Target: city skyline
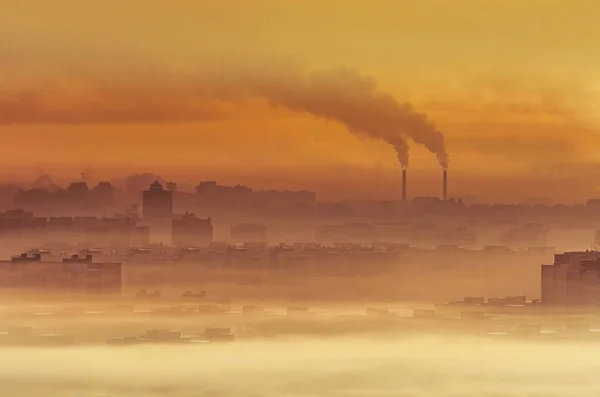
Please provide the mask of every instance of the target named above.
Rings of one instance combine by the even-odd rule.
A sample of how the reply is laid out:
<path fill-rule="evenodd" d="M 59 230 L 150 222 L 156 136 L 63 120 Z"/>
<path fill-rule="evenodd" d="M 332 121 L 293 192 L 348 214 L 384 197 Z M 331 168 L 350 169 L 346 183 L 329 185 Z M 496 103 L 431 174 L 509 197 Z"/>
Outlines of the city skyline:
<path fill-rule="evenodd" d="M 264 0 L 251 7 L 239 0 L 207 5 L 180 1 L 168 7 L 152 2 L 80 4 L 69 0 L 33 8 L 17 4 L 4 4 L 0 32 L 9 39 L 2 44 L 1 82 L 6 89 L 1 102 L 0 122 L 6 134 L 0 153 L 10 170 L 3 170 L 2 179 L 24 181 L 32 176 L 32 162 L 60 178 L 70 179 L 88 165 L 109 180 L 124 172 L 150 171 L 181 180 L 214 179 L 275 189 L 310 189 L 329 199 L 353 198 L 356 191 L 369 198 L 392 199 L 401 193 L 389 185 L 402 174 L 393 148 L 381 141 L 353 135 L 342 124 L 269 104 L 262 98 L 237 98 L 229 83 L 259 69 L 272 76 L 289 67 L 312 72 L 346 67 L 375 80 L 379 91 L 392 95 L 399 103 L 410 102 L 417 112 L 425 113 L 445 137 L 450 160 L 450 196 L 475 196 L 481 201 L 520 202 L 540 198 L 549 202 L 580 203 L 596 195 L 600 173 L 597 151 L 597 63 L 588 39 L 599 29 L 588 20 L 593 13 L 580 2 L 510 2 L 485 6 L 468 0 L 455 7 L 436 0 L 432 6 L 377 1 L 366 13 L 358 2 L 344 2 L 344 18 L 337 18 L 337 5 L 309 1 L 293 5 Z M 409 195 L 420 191 L 419 195 L 439 195 L 439 166 L 434 155 L 410 140 Z M 219 87 L 219 102 L 199 94 L 208 82 Z M 552 26 L 563 26 L 560 36 Z"/>
<path fill-rule="evenodd" d="M 0 350 L 8 359 L 0 369 L 0 386 L 9 396 L 110 396 L 169 397 L 258 394 L 295 396 L 444 395 L 598 395 L 596 356 L 600 342 L 600 65 L 595 38 L 600 37 L 600 3 L 587 0 L 300 0 L 76 0 L 28 1 L 0 0 L 0 297 Z"/>
<path fill-rule="evenodd" d="M 122 169 L 109 168 L 93 169 L 89 167 L 82 172 L 80 168 L 47 166 L 33 168 L 11 169 L 12 173 L 3 175 L 0 171 L 0 186 L 28 189 L 38 187 L 38 180 L 54 184 L 63 189 L 73 182 L 87 182 L 91 190 L 97 183 L 105 181 L 113 183 L 115 187 L 125 187 L 127 178 L 159 179 L 165 182 L 177 182 L 180 191 L 192 192 L 201 181 L 214 181 L 229 186 L 241 185 L 260 190 L 299 191 L 314 191 L 320 201 L 333 201 L 356 200 L 396 201 L 402 199 L 402 172 L 400 168 L 388 170 L 383 168 L 357 170 L 341 166 L 324 171 L 339 183 L 332 188 L 330 181 L 314 179 L 312 174 L 290 173 L 286 170 L 274 170 L 268 175 L 256 174 L 250 170 L 176 169 L 168 173 L 144 171 L 128 173 L 122 173 Z M 448 196 L 470 204 L 508 204 L 583 205 L 590 199 L 600 198 L 599 190 L 586 180 L 574 184 L 568 174 L 562 173 L 540 175 L 532 182 L 524 176 L 474 175 L 450 169 Z M 407 196 L 409 200 L 420 197 L 442 197 L 442 173 L 440 169 L 428 170 L 409 169 Z M 494 191 L 498 184 L 502 186 L 510 185 L 519 190 L 520 196 L 514 196 L 510 190 Z M 569 186 L 568 190 L 553 194 L 556 185 Z M 374 173 L 379 178 L 375 183 L 372 179 Z M 368 191 L 363 186 L 372 186 Z"/>

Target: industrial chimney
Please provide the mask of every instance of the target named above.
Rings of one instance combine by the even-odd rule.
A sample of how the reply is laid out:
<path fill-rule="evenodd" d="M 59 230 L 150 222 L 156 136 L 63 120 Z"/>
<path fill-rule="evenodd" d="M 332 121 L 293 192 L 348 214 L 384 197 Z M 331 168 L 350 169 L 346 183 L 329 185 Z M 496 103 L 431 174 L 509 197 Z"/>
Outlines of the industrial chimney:
<path fill-rule="evenodd" d="M 407 197 L 407 190 L 406 182 L 407 184 L 406 177 L 406 169 L 403 169 L 402 172 L 402 200 L 405 201 L 406 201 Z"/>
<path fill-rule="evenodd" d="M 443 172 L 443 200 L 447 200 L 447 169 L 444 169 Z"/>

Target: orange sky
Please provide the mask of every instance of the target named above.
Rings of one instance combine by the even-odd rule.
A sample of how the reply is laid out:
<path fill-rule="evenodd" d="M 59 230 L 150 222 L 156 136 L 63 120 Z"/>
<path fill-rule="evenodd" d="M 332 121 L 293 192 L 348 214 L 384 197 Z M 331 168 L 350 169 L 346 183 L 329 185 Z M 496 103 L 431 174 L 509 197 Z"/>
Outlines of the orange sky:
<path fill-rule="evenodd" d="M 450 192 L 483 200 L 518 201 L 537 198 L 576 203 L 596 194 L 600 181 L 600 147 L 598 97 L 600 56 L 596 49 L 600 28 L 595 20 L 600 4 L 594 1 L 543 0 L 488 2 L 472 0 L 443 1 L 359 0 L 334 1 L 230 0 L 199 1 L 117 0 L 92 1 L 60 0 L 31 3 L 0 0 L 0 127 L 3 138 L 0 153 L 9 168 L 0 173 L 5 178 L 31 177 L 39 167 L 51 173 L 75 177 L 84 167 L 92 167 L 98 176 L 108 178 L 124 173 L 147 170 L 182 179 L 208 178 L 263 187 L 311 188 L 327 199 L 351 195 L 396 198 L 400 190 L 393 184 L 400 168 L 392 147 L 379 140 L 360 139 L 336 122 L 268 105 L 263 99 L 247 98 L 232 101 L 208 100 L 202 91 L 205 80 L 243 77 L 250 71 L 269 76 L 285 65 L 316 71 L 348 66 L 377 80 L 378 89 L 428 115 L 445 137 L 450 160 Z M 410 140 L 411 194 L 438 194 L 439 166 L 433 154 Z"/>

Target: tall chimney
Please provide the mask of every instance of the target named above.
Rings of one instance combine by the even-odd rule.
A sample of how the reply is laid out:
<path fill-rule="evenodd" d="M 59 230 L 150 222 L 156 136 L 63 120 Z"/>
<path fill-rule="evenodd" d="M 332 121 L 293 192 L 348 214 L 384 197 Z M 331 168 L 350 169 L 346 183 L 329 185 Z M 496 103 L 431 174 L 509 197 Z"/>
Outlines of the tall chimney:
<path fill-rule="evenodd" d="M 403 169 L 402 172 L 402 200 L 405 201 L 406 201 L 407 197 L 407 188 L 406 183 L 407 185 L 406 174 L 406 169 Z"/>
<path fill-rule="evenodd" d="M 447 169 L 444 169 L 443 172 L 443 200 L 447 200 Z"/>

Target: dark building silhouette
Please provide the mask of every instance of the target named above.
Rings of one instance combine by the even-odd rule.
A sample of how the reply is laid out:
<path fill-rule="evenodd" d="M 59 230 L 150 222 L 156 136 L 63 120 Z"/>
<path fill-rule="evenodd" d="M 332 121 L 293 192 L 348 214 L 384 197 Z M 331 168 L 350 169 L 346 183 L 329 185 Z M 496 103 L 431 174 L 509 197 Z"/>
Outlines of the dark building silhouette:
<path fill-rule="evenodd" d="M 71 182 L 67 188 L 67 192 L 70 197 L 77 199 L 82 200 L 86 199 L 89 192 L 89 188 L 87 183 L 85 182 Z"/>
<path fill-rule="evenodd" d="M 59 195 L 64 196 L 64 192 L 62 190 L 55 192 L 41 188 L 34 188 L 27 190 L 21 190 L 14 195 L 13 202 L 15 206 L 27 208 L 36 207 L 37 209 L 49 206 L 55 206 L 57 203 Z"/>
<path fill-rule="evenodd" d="M 177 192 L 178 188 L 178 184 L 176 182 L 168 181 L 166 185 L 167 190 L 174 193 Z"/>
<path fill-rule="evenodd" d="M 545 305 L 587 305 L 594 306 L 600 303 L 600 252 L 596 251 L 586 251 L 582 252 L 567 252 L 560 254 L 555 254 L 554 265 L 542 265 L 541 270 L 541 287 L 542 303 Z"/>
<path fill-rule="evenodd" d="M 111 207 L 114 205 L 115 194 L 115 190 L 110 182 L 99 182 L 94 188 L 91 192 L 90 197 L 90 203 L 92 207 L 102 208 Z"/>
<path fill-rule="evenodd" d="M 263 213 L 288 214 L 296 212 L 306 213 L 307 209 L 312 208 L 316 203 L 316 194 L 310 191 L 270 190 L 254 190 L 248 187 L 239 185 L 233 186 L 218 185 L 216 181 L 203 181 L 196 188 L 196 195 L 199 205 L 205 208 L 219 209 L 246 210 Z"/>
<path fill-rule="evenodd" d="M 112 217 L 104 217 L 100 218 L 87 216 L 69 217 L 35 217 L 33 213 L 20 210 L 11 210 L 0 214 L 0 242 L 8 245 L 15 244 L 22 246 L 47 246 L 59 242 L 69 245 L 76 245 L 82 241 L 98 247 L 119 246 L 124 247 L 145 245 L 149 243 L 149 228 L 138 225 L 137 219 L 123 215 L 116 215 Z"/>
<path fill-rule="evenodd" d="M 142 201 L 143 218 L 147 220 L 160 220 L 171 219 L 173 213 L 172 192 L 164 189 L 162 185 L 157 181 L 156 181 L 150 185 L 149 189 L 143 192 Z"/>
<path fill-rule="evenodd" d="M 8 261 L 0 261 L 0 288 L 6 288 L 24 290 L 50 290 L 59 292 L 104 293 L 120 294 L 122 287 L 122 263 L 94 263 L 90 254 L 84 257 L 74 256 L 65 258 L 58 262 L 43 261 L 40 253 L 32 255 L 24 254 L 14 257 Z"/>
<path fill-rule="evenodd" d="M 151 242 L 171 244 L 172 240 L 173 197 L 173 192 L 165 189 L 160 182 L 156 181 L 150 185 L 149 189 L 144 191 L 142 195 L 142 204 L 143 220 L 150 229 L 150 236 Z"/>
<path fill-rule="evenodd" d="M 33 211 L 37 214 L 52 215 L 68 215 L 85 214 L 106 215 L 114 210 L 116 189 L 108 182 L 101 182 L 91 190 L 85 182 L 72 182 L 65 190 L 58 187 L 52 189 L 46 188 L 35 188 L 27 190 L 19 190 L 13 196 L 12 201 L 14 206 L 25 209 L 29 211 Z"/>
<path fill-rule="evenodd" d="M 67 205 L 80 210 L 84 210 L 89 209 L 90 191 L 87 182 L 71 182 L 64 193 L 65 201 Z"/>
<path fill-rule="evenodd" d="M 213 242 L 213 227 L 211 218 L 204 219 L 196 217 L 194 214 L 187 213 L 181 217 L 177 217 L 172 220 L 172 241 L 174 245 L 179 246 L 191 247 L 208 246 Z"/>
<path fill-rule="evenodd" d="M 196 188 L 196 195 L 199 200 L 199 204 L 210 208 L 237 207 L 247 205 L 250 198 L 253 192 L 251 188 L 239 185 L 233 186 L 226 186 L 217 184 L 215 181 L 202 181 Z"/>

